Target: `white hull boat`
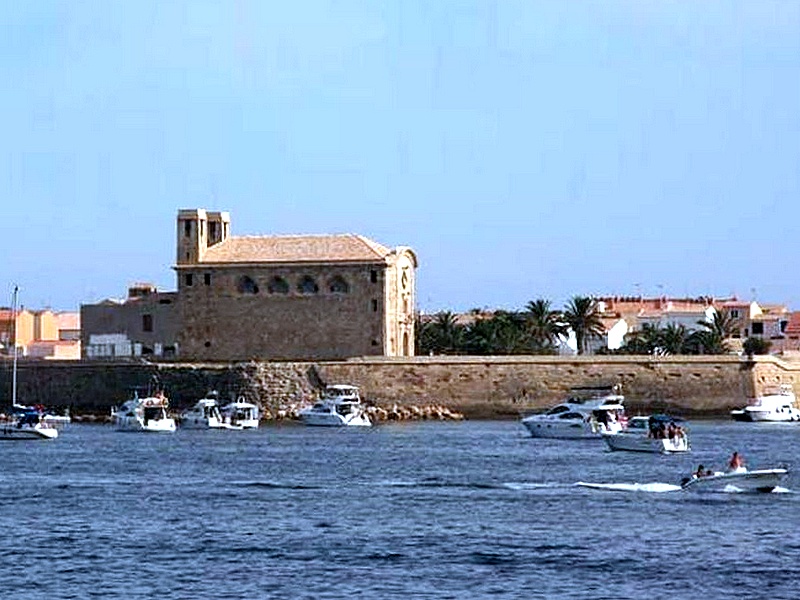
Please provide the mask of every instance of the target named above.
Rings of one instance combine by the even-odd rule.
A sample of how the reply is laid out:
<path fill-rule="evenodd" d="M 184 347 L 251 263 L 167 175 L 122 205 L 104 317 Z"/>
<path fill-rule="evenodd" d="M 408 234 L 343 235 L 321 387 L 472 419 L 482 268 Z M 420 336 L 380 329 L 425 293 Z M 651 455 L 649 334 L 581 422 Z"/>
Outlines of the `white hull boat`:
<path fill-rule="evenodd" d="M 683 436 L 672 438 L 657 439 L 648 437 L 639 433 L 631 433 L 624 430 L 614 434 L 605 433 L 601 435 L 611 450 L 618 451 L 628 451 L 650 453 L 673 453 L 688 452 L 690 449 L 687 438 Z"/>
<path fill-rule="evenodd" d="M 797 401 L 791 385 L 783 385 L 778 389 L 766 394 L 752 399 L 746 407 L 731 411 L 731 416 L 734 420 L 752 422 L 785 422 L 800 421 L 800 411 L 797 407 Z"/>
<path fill-rule="evenodd" d="M 756 470 L 749 470 L 741 468 L 732 471 L 724 472 L 716 472 L 712 474 L 700 477 L 693 477 L 683 481 L 681 487 L 685 490 L 701 492 L 729 492 L 744 491 L 772 492 L 788 475 L 788 470 L 784 468 L 776 468 Z"/>
<path fill-rule="evenodd" d="M 361 404 L 358 388 L 354 386 L 338 384 L 327 386 L 320 400 L 311 407 L 300 412 L 300 418 L 305 425 L 314 426 L 341 427 L 347 426 L 358 427 L 368 427 L 372 425 Z"/>
<path fill-rule="evenodd" d="M 221 413 L 223 426 L 230 429 L 257 429 L 259 426 L 260 416 L 260 412 L 257 405 L 246 401 L 241 397 L 236 401 L 228 404 L 221 408 Z"/>
<path fill-rule="evenodd" d="M 582 388 L 581 391 L 590 393 L 588 397 L 574 395 L 562 403 L 541 414 L 530 415 L 522 419 L 522 423 L 533 437 L 559 439 L 598 439 L 605 433 L 615 433 L 621 431 L 626 423 L 623 403 L 624 396 L 612 392 L 612 388 Z"/>
<path fill-rule="evenodd" d="M 141 432 L 170 433 L 176 430 L 175 420 L 167 415 L 168 400 L 162 395 L 143 398 L 136 397 L 127 401 L 118 409 L 112 408 L 111 414 L 116 430 L 128 432 Z"/>
<path fill-rule="evenodd" d="M 232 429 L 232 426 L 225 422 L 221 414 L 217 398 L 210 395 L 208 397 L 198 400 L 193 407 L 182 412 L 180 416 L 180 427 L 188 429 Z"/>
<path fill-rule="evenodd" d="M 58 430 L 45 422 L 39 413 L 30 412 L 3 419 L 0 423 L 0 440 L 17 440 L 56 439 L 58 436 Z"/>
<path fill-rule="evenodd" d="M 673 419 L 660 415 L 654 415 L 650 417 L 631 417 L 626 428 L 614 433 L 603 433 L 602 437 L 612 451 L 628 451 L 648 453 L 675 453 L 686 452 L 690 450 L 688 435 L 683 427 L 673 428 L 670 435 L 665 434 L 658 424 L 665 423 L 673 423 Z"/>

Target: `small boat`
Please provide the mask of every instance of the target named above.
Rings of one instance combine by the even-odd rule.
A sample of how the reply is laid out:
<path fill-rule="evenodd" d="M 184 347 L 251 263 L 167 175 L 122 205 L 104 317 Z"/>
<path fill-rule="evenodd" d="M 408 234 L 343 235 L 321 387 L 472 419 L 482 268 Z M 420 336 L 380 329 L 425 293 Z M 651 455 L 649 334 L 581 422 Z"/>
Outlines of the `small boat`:
<path fill-rule="evenodd" d="M 61 430 L 71 423 L 71 417 L 69 413 L 69 409 L 65 409 L 64 414 L 55 414 L 52 410 L 40 405 L 30 406 L 15 404 L 13 407 L 14 412 L 21 412 L 36 411 L 41 413 L 43 422 L 49 426 L 59 430 Z"/>
<path fill-rule="evenodd" d="M 358 387 L 350 385 L 339 384 L 326 387 L 319 401 L 309 408 L 301 411 L 299 415 L 303 423 L 310 426 L 330 426 L 334 427 L 349 426 L 358 426 L 367 427 L 373 425 L 362 407 Z"/>
<path fill-rule="evenodd" d="M 111 414 L 117 431 L 152 432 L 172 432 L 176 430 L 175 420 L 167 414 L 168 399 L 161 393 L 143 398 L 138 398 L 138 393 L 134 393 L 134 397 L 123 404 L 119 409 L 112 407 Z"/>
<path fill-rule="evenodd" d="M 233 427 L 225 422 L 221 414 L 216 392 L 211 392 L 204 398 L 198 400 L 194 406 L 182 412 L 179 419 L 181 428 L 194 429 L 230 429 Z"/>
<path fill-rule="evenodd" d="M 681 487 L 685 490 L 703 492 L 752 491 L 765 492 L 772 492 L 788 475 L 788 470 L 782 467 L 776 468 L 753 470 L 747 470 L 744 466 L 733 470 L 725 472 L 715 472 L 702 476 L 694 475 L 690 478 L 685 478 L 681 483 Z"/>
<path fill-rule="evenodd" d="M 678 424 L 681 420 L 664 415 L 652 415 L 650 416 L 637 416 L 629 418 L 627 427 L 616 432 L 605 432 L 601 435 L 611 450 L 618 451 L 628 451 L 652 453 L 670 453 L 687 452 L 690 448 L 687 432 L 684 427 Z"/>
<path fill-rule="evenodd" d="M 542 414 L 536 414 L 525 417 L 521 421 L 533 437 L 564 439 L 599 439 L 603 433 L 614 433 L 623 429 L 626 424 L 624 408 L 624 396 L 618 393 L 618 387 L 599 387 L 573 388 L 571 397 Z"/>
<path fill-rule="evenodd" d="M 40 412 L 33 410 L 13 413 L 9 416 L 0 417 L 0 440 L 52 439 L 58 438 L 58 429 L 46 423 L 43 416 Z"/>
<path fill-rule="evenodd" d="M 765 394 L 753 398 L 746 407 L 731 411 L 731 417 L 737 421 L 760 422 L 781 422 L 800 421 L 800 411 L 797 407 L 796 397 L 791 384 L 784 384 L 778 388 L 769 391 Z"/>
<path fill-rule="evenodd" d="M 259 427 L 260 414 L 259 407 L 255 404 L 246 401 L 241 395 L 236 401 L 223 406 L 220 410 L 223 424 L 226 428 L 239 429 L 255 429 Z"/>
<path fill-rule="evenodd" d="M 18 296 L 18 287 L 14 286 L 12 298 L 12 322 L 14 326 L 12 339 L 13 343 L 12 382 L 11 410 L 9 414 L 0 416 L 0 440 L 49 440 L 58 438 L 58 430 L 45 421 L 43 411 L 17 404 L 17 381 L 18 353 L 16 339 L 16 312 Z"/>

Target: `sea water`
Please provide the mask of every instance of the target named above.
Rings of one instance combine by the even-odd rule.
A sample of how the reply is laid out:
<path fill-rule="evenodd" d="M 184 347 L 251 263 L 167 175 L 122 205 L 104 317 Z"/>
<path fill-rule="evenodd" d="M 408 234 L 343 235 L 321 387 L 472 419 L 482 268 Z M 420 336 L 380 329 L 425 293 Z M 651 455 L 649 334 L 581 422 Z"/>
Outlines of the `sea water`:
<path fill-rule="evenodd" d="M 256 431 L 178 431 L 173 434 L 120 433 L 105 425 L 72 425 L 53 442 L 0 442 L 0 572 L 3 598 L 651 598 L 798 598 L 800 590 L 800 480 L 791 474 L 781 494 L 698 494 L 679 490 L 678 482 L 700 464 L 720 469 L 734 450 L 742 452 L 750 467 L 800 466 L 800 425 L 690 422 L 691 453 L 668 456 L 608 451 L 603 441 L 534 440 L 517 421 L 383 424 L 372 428 L 320 429 L 296 425 L 266 426 Z"/>

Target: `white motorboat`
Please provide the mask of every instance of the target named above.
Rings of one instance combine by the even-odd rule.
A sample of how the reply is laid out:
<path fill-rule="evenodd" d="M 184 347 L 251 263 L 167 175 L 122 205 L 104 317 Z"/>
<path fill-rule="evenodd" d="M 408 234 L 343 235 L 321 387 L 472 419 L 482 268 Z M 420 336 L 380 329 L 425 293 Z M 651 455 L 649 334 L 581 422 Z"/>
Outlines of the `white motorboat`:
<path fill-rule="evenodd" d="M 181 413 L 179 421 L 182 428 L 195 429 L 229 429 L 233 427 L 225 422 L 221 414 L 216 393 L 209 393 L 206 397 L 198 400 L 195 405 Z"/>
<path fill-rule="evenodd" d="M 71 417 L 67 408 L 63 414 L 56 414 L 42 405 L 29 406 L 16 404 L 13 407 L 14 412 L 19 412 L 36 411 L 40 413 L 42 417 L 42 422 L 53 428 L 60 430 L 64 428 L 71 423 Z"/>
<path fill-rule="evenodd" d="M 776 468 L 753 470 L 747 470 L 744 466 L 727 472 L 716 472 L 702 476 L 695 475 L 682 481 L 681 485 L 684 490 L 703 492 L 726 492 L 747 491 L 772 492 L 788 475 L 788 470 L 782 467 Z"/>
<path fill-rule="evenodd" d="M 242 429 L 255 429 L 259 427 L 260 414 L 259 407 L 255 404 L 246 401 L 241 395 L 237 400 L 226 405 L 221 410 L 222 422 L 227 428 Z"/>
<path fill-rule="evenodd" d="M 37 409 L 17 405 L 17 383 L 18 355 L 16 339 L 16 312 L 18 296 L 18 287 L 14 287 L 12 298 L 12 322 L 14 326 L 13 335 L 12 390 L 11 405 L 12 409 L 9 415 L 3 415 L 0 419 L 0 440 L 43 440 L 54 439 L 58 437 L 58 429 L 45 422 L 43 412 Z"/>
<path fill-rule="evenodd" d="M 522 419 L 522 423 L 533 437 L 567 439 L 599 439 L 603 433 L 614 433 L 624 429 L 626 422 L 624 407 L 624 397 L 615 387 L 574 388 L 571 397 L 544 413 L 531 415 Z"/>
<path fill-rule="evenodd" d="M 627 427 L 616 432 L 603 432 L 602 437 L 612 451 L 628 451 L 652 453 L 671 453 L 686 452 L 690 449 L 688 435 L 684 427 L 678 424 L 676 420 L 665 415 L 633 416 L 628 421 Z"/>
<path fill-rule="evenodd" d="M 58 438 L 58 429 L 45 422 L 42 414 L 37 411 L 31 410 L 30 411 L 18 412 L 8 416 L 0 417 L 0 440 L 52 439 Z"/>
<path fill-rule="evenodd" d="M 359 391 L 357 386 L 338 384 L 327 386 L 318 402 L 309 408 L 301 411 L 299 416 L 304 424 L 312 426 L 330 426 L 334 427 L 347 426 L 371 426 L 372 424 L 361 403 Z"/>
<path fill-rule="evenodd" d="M 168 400 L 162 393 L 142 398 L 135 393 L 133 398 L 125 402 L 119 409 L 112 407 L 111 414 L 117 431 L 150 432 L 174 432 L 176 428 L 175 420 L 167 414 Z"/>
<path fill-rule="evenodd" d="M 792 386 L 787 383 L 778 388 L 770 391 L 763 395 L 753 398 L 746 407 L 731 411 L 731 415 L 734 420 L 741 421 L 770 422 L 779 422 L 800 421 L 800 411 L 797 407 L 797 402 Z"/>

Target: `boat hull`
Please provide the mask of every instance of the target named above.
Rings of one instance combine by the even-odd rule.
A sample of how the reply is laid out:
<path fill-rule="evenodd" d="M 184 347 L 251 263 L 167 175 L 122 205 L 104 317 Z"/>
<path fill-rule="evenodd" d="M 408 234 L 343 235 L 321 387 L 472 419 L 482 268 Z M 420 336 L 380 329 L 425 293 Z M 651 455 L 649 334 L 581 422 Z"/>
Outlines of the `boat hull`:
<path fill-rule="evenodd" d="M 708 476 L 690 479 L 682 485 L 683 489 L 698 492 L 724 492 L 731 491 L 772 492 L 788 475 L 788 470 L 783 468 L 776 468 L 748 471 L 746 470 L 713 474 Z"/>
<path fill-rule="evenodd" d="M 0 426 L 0 440 L 50 440 L 58 438 L 58 430 L 52 427 L 42 426 L 26 426 L 18 427 L 13 423 L 5 423 Z"/>
<path fill-rule="evenodd" d="M 371 426 L 371 422 L 366 416 L 362 415 L 353 416 L 349 418 L 336 414 L 316 414 L 309 412 L 301 414 L 301 420 L 304 425 L 322 427 L 346 427 L 350 426 L 357 427 L 367 427 Z"/>
<path fill-rule="evenodd" d="M 190 429 L 198 429 L 202 430 L 211 429 L 232 429 L 233 427 L 214 418 L 196 417 L 191 417 L 181 416 L 180 423 L 181 428 Z"/>
<path fill-rule="evenodd" d="M 687 436 L 681 436 L 670 438 L 654 438 L 638 433 L 628 433 L 623 431 L 615 434 L 603 434 L 603 438 L 611 450 L 616 451 L 627 451 L 647 453 L 662 453 L 666 454 L 673 453 L 688 452 L 690 448 Z"/>
<path fill-rule="evenodd" d="M 522 423 L 532 436 L 538 438 L 561 439 L 600 439 L 604 431 L 604 427 L 589 421 L 564 423 L 554 419 L 538 418 L 534 416 L 523 419 Z M 606 433 L 613 433 L 621 428 L 619 425 L 613 424 Z"/>
<path fill-rule="evenodd" d="M 146 423 L 137 418 L 117 417 L 115 421 L 115 427 L 117 431 L 130 432 L 170 433 L 176 431 L 175 419 L 169 418 L 154 420 L 150 420 Z"/>

